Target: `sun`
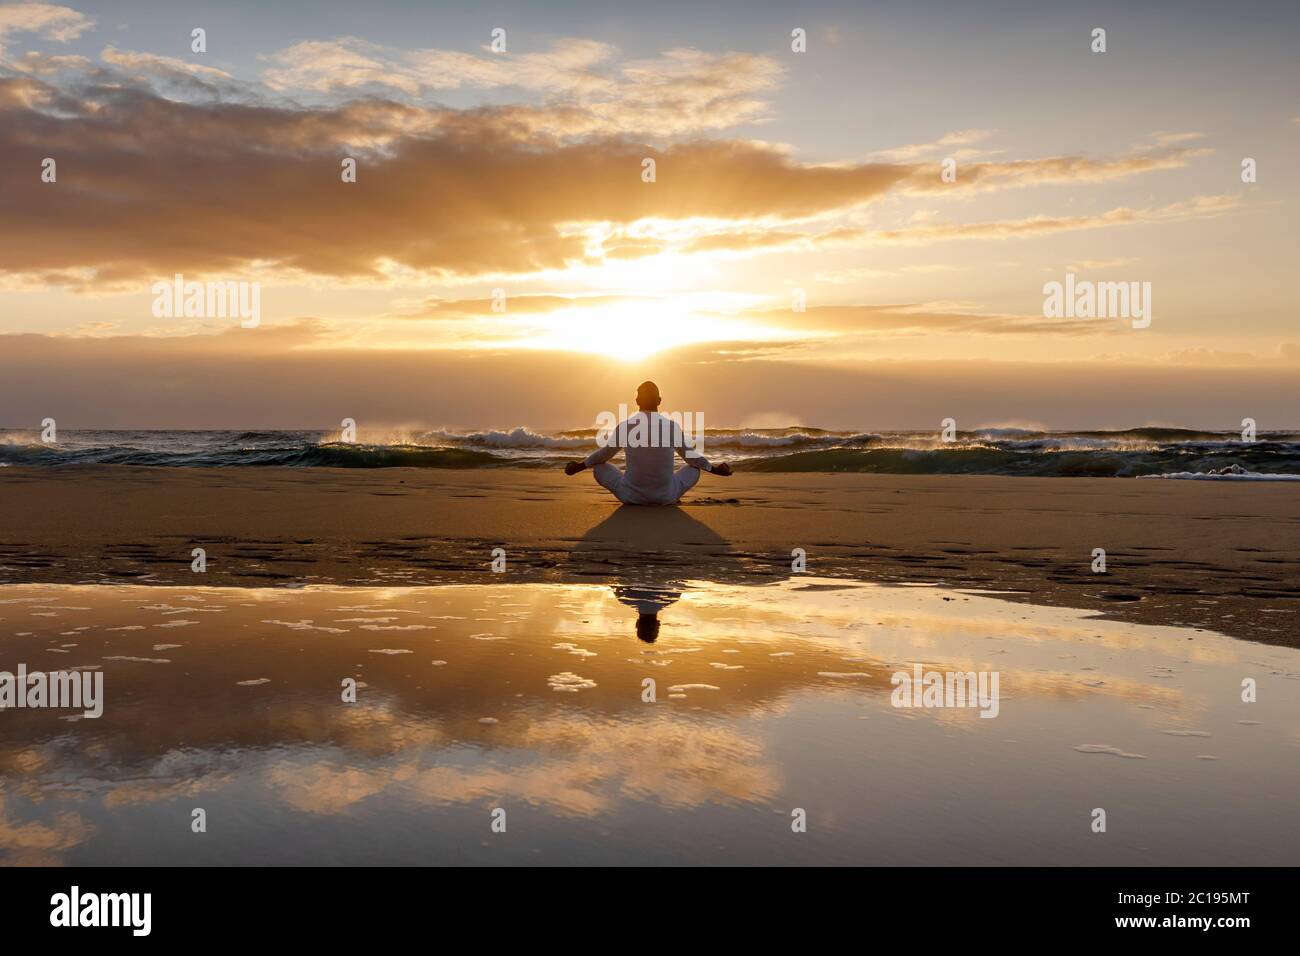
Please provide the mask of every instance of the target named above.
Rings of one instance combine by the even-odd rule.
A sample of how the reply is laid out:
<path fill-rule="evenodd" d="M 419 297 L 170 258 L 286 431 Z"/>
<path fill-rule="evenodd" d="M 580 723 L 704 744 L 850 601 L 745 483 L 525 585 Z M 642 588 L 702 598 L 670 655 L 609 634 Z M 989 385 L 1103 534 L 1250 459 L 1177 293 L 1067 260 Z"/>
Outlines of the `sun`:
<path fill-rule="evenodd" d="M 635 361 L 660 352 L 687 345 L 713 341 L 739 341 L 774 337 L 777 331 L 746 320 L 723 317 L 700 311 L 692 302 L 667 298 L 650 301 L 632 301 L 605 306 L 561 309 L 540 318 L 540 327 L 536 334 L 519 343 L 522 348 L 555 350 L 604 355 L 619 361 Z"/>

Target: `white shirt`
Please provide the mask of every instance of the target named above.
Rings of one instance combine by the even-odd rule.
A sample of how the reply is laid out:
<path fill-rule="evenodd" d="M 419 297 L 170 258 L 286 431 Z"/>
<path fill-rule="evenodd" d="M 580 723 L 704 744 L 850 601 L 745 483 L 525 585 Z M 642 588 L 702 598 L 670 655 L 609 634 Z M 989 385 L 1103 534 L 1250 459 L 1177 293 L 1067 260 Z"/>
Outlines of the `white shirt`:
<path fill-rule="evenodd" d="M 587 458 L 585 464 L 591 467 L 607 462 L 623 449 L 627 458 L 626 470 L 620 482 L 620 499 L 629 502 L 652 504 L 672 504 L 681 497 L 681 490 L 674 483 L 674 454 L 680 456 L 689 467 L 711 472 L 712 467 L 708 460 L 687 443 L 684 432 L 677 423 L 657 412 L 637 412 L 621 423 L 607 436 L 602 436 L 604 446 Z"/>

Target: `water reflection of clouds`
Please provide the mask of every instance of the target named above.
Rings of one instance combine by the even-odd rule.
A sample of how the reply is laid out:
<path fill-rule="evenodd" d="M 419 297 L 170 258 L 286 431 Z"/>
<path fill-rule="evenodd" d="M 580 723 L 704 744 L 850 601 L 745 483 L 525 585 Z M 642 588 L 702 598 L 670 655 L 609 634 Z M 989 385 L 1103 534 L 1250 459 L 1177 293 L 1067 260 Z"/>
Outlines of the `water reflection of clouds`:
<path fill-rule="evenodd" d="M 679 578 L 670 562 L 650 561 L 651 575 L 582 585 L 511 585 L 369 590 L 321 588 L 263 591 L 202 589 L 202 607 L 222 610 L 168 636 L 170 665 L 111 659 L 149 656 L 158 632 L 112 630 L 166 619 L 158 608 L 182 606 L 192 588 L 15 586 L 3 612 L 11 658 L 39 667 L 98 665 L 106 671 L 105 717 L 68 723 L 52 712 L 12 712 L 0 719 L 0 852 L 5 862 L 57 862 L 115 829 L 110 814 L 128 811 L 175 814 L 204 801 L 234 801 L 242 814 L 285 813 L 379 827 L 386 816 L 500 802 L 534 807 L 555 818 L 589 818 L 640 803 L 678 810 L 744 805 L 763 807 L 780 800 L 795 770 L 790 743 L 816 751 L 836 740 L 845 768 L 866 748 L 890 747 L 894 728 L 932 727 L 963 731 L 925 744 L 941 766 L 945 749 L 981 745 L 988 732 L 1011 735 L 1020 711 L 1057 729 L 1062 747 L 1095 742 L 1071 724 L 1086 707 L 1129 735 L 1208 726 L 1221 735 L 1223 718 L 1205 687 L 1239 682 L 1239 645 L 1225 638 L 1090 619 L 1082 612 L 1038 608 L 935 589 L 840 585 L 803 578 L 758 586 Z M 890 674 L 914 661 L 943 670 L 999 669 L 1005 703 L 998 721 L 979 721 L 975 711 L 928 710 L 905 714 L 889 709 Z M 643 599 L 636 587 L 679 588 L 650 596 L 667 626 L 653 648 L 635 640 L 631 627 Z M 427 630 L 377 634 L 340 619 L 370 614 L 426 625 Z M 56 661 L 44 651 L 74 615 L 80 627 L 73 655 Z M 1294 651 L 1249 647 L 1279 675 L 1299 671 Z M 275 619 L 327 623 L 341 634 L 265 624 L 272 603 Z M 341 704 L 338 682 L 349 675 L 362 682 L 358 704 Z M 574 692 L 552 690 L 551 678 L 569 671 L 585 682 Z M 1136 748 L 1151 755 L 1182 740 L 1167 735 Z M 641 681 L 648 676 L 658 684 L 658 703 L 642 702 Z M 32 616 L 42 606 L 62 608 L 58 621 Z M 875 712 L 908 720 L 849 723 Z M 392 656 L 367 653 L 378 647 L 411 651 Z M 253 676 L 266 684 L 237 686 Z"/>

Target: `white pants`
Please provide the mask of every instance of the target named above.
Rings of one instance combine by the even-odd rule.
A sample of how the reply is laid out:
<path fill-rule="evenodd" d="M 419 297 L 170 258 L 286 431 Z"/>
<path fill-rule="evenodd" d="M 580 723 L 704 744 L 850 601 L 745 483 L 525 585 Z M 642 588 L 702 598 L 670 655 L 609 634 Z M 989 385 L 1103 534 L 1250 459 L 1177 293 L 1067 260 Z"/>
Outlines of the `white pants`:
<path fill-rule="evenodd" d="M 612 493 L 623 503 L 638 505 L 669 505 L 676 504 L 686 492 L 698 482 L 701 470 L 687 464 L 674 473 L 670 492 L 671 500 L 648 500 L 623 484 L 624 474 L 617 466 L 607 463 L 593 465 L 592 471 L 596 481 Z"/>

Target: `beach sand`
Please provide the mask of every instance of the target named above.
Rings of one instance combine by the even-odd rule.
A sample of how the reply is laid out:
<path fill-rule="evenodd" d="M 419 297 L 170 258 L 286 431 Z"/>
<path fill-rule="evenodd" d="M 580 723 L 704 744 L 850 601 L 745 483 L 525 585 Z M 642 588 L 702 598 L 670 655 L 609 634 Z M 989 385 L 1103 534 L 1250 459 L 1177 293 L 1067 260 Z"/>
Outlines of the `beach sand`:
<path fill-rule="evenodd" d="M 805 549 L 808 573 L 878 582 L 921 582 L 1002 592 L 1008 600 L 1086 609 L 1116 620 L 1203 628 L 1266 643 L 1300 647 L 1300 488 L 1287 484 L 1155 480 L 804 474 L 705 476 L 680 509 L 621 508 L 586 475 L 524 470 L 310 469 L 165 469 L 95 466 L 53 469 L 7 468 L 0 472 L 0 583 L 134 583 L 194 586 L 393 585 L 536 582 L 616 583 L 645 576 L 726 583 L 759 583 L 791 577 L 792 550 Z M 189 569 L 196 546 L 206 551 L 207 571 L 200 576 Z M 1094 548 L 1106 549 L 1107 573 L 1092 573 Z M 504 549 L 505 572 L 490 570 L 495 548 Z"/>

